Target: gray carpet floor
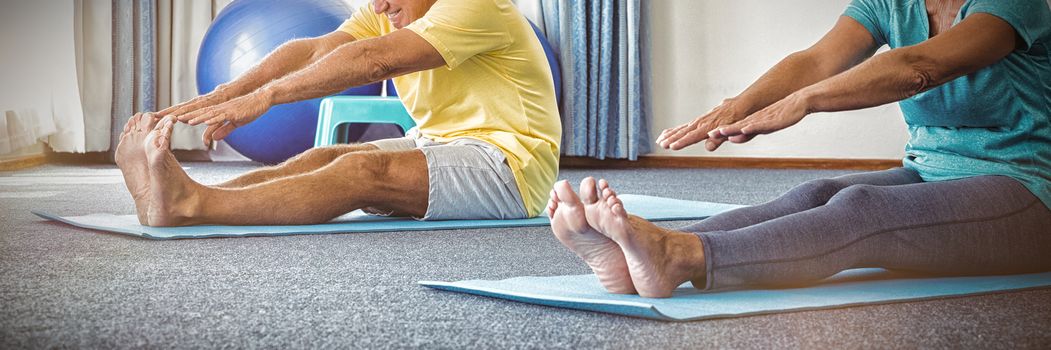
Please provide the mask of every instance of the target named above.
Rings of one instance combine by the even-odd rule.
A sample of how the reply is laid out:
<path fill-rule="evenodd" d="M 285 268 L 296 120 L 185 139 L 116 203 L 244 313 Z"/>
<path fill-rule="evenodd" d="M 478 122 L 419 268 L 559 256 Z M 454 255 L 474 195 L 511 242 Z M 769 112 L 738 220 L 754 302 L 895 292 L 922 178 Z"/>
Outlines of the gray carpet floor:
<path fill-rule="evenodd" d="M 523 228 L 323 235 L 288 237 L 154 241 L 82 230 L 43 221 L 28 212 L 38 208 L 66 216 L 100 212 L 133 214 L 133 204 L 113 166 L 51 166 L 0 174 L 0 348 L 218 348 L 314 348 L 669 348 L 673 347 L 774 348 L 1051 348 L 1051 289 L 949 299 L 683 323 L 671 323 L 538 306 L 426 289 L 414 284 L 420 280 L 497 279 L 526 275 L 588 274 L 589 269 L 570 252 L 561 247 L 548 228 Z M 841 171 L 745 170 L 723 169 L 681 170 L 567 170 L 560 175 L 575 182 L 587 175 L 606 177 L 622 192 L 687 199 L 752 204 L 766 201 L 802 181 L 845 173 Z M 255 166 L 247 163 L 187 163 L 190 175 L 207 184 L 231 177 Z"/>

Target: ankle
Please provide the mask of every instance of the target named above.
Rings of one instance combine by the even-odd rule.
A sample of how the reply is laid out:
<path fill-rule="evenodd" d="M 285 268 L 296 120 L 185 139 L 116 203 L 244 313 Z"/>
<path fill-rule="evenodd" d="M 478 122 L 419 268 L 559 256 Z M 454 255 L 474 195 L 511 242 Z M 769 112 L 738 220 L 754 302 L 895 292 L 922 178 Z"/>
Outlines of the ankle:
<path fill-rule="evenodd" d="M 689 281 L 696 289 L 704 289 L 706 285 L 706 263 L 702 241 L 694 234 L 676 231 L 670 231 L 669 235 L 675 239 L 670 240 L 669 251 L 672 261 L 671 267 L 674 272 L 669 275 L 674 276 L 674 280 L 677 285 Z"/>

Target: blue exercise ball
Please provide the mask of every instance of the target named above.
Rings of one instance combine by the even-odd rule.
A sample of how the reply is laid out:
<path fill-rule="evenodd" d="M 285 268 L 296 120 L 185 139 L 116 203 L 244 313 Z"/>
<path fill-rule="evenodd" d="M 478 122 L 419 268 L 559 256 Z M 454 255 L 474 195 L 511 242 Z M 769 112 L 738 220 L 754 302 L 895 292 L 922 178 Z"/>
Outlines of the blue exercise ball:
<path fill-rule="evenodd" d="M 342 0 L 235 0 L 222 10 L 206 32 L 198 55 L 196 79 L 199 93 L 204 94 L 211 91 L 217 86 L 235 78 L 257 64 L 268 54 L 282 44 L 294 39 L 320 36 L 334 31 L 346 19 L 352 16 L 354 9 Z M 275 106 L 255 121 L 237 129 L 225 139 L 233 148 L 250 159 L 269 164 L 279 163 L 312 147 L 314 142 L 320 98 Z M 337 95 L 362 95 L 377 96 L 382 93 L 382 82 L 345 90 Z"/>
<path fill-rule="evenodd" d="M 554 82 L 555 96 L 556 94 L 556 100 L 560 105 L 562 93 L 561 74 L 559 63 L 557 58 L 551 46 L 545 36 L 535 24 L 531 20 L 529 22 L 541 45 L 544 51 L 548 61 Z"/>

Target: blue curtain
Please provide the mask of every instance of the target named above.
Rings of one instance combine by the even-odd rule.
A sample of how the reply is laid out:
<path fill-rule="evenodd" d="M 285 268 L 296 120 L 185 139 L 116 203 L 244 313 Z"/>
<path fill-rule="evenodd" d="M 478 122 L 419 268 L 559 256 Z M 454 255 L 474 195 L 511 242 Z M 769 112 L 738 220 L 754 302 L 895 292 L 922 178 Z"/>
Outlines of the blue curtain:
<path fill-rule="evenodd" d="M 643 105 L 643 83 L 641 73 L 640 0 L 542 0 L 543 27 L 549 40 L 558 52 L 561 64 L 563 79 L 562 119 L 563 123 L 562 151 L 564 155 L 603 158 L 624 158 L 635 160 L 637 156 L 648 152 L 650 143 Z"/>

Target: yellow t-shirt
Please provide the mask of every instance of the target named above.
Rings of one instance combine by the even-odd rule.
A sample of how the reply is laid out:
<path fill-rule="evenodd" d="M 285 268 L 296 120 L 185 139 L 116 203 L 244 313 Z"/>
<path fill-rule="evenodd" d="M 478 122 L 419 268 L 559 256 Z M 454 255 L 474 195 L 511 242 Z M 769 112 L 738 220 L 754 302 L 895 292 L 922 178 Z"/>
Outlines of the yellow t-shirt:
<path fill-rule="evenodd" d="M 461 137 L 486 141 L 502 150 L 513 173 L 529 216 L 538 216 L 546 202 L 546 197 L 557 176 L 561 126 L 555 95 L 552 74 L 541 45 L 529 24 L 510 0 L 438 0 L 424 16 L 406 27 L 430 43 L 444 58 L 447 67 L 407 74 L 393 79 L 400 98 L 417 124 L 421 134 L 438 142 L 448 142 Z M 385 15 L 375 13 L 371 4 L 360 9 L 337 29 L 353 36 L 358 40 L 385 35 L 396 30 Z"/>

